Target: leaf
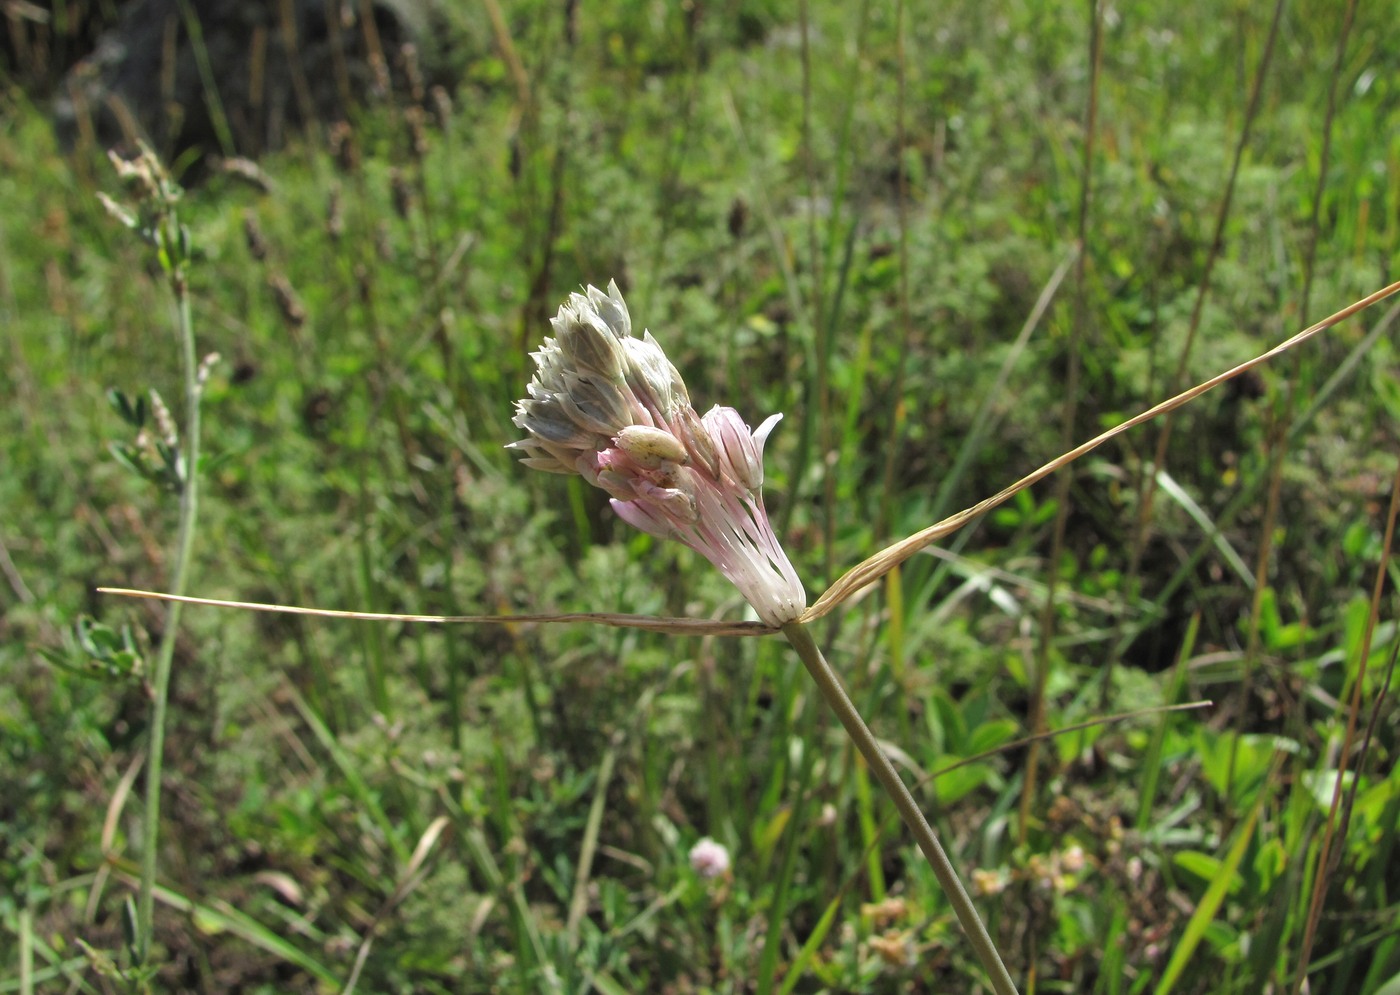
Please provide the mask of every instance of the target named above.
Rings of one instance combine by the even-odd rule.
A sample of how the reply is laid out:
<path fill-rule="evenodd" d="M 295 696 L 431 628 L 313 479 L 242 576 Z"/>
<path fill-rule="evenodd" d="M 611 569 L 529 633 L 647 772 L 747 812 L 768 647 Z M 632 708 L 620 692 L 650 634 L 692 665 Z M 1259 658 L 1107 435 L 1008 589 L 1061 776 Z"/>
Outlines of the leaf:
<path fill-rule="evenodd" d="M 138 430 L 144 427 L 146 416 L 146 402 L 144 396 L 138 395 L 134 403 L 125 393 L 115 388 L 110 388 L 107 393 L 109 403 L 121 418 L 130 425 Z"/>
<path fill-rule="evenodd" d="M 756 852 L 762 855 L 765 860 L 781 838 L 792 814 L 790 807 L 785 805 L 776 812 L 770 820 L 764 821 L 756 820 L 753 835 Z"/>
<path fill-rule="evenodd" d="M 1338 772 L 1335 768 L 1322 771 L 1305 771 L 1302 776 L 1303 783 L 1320 810 L 1325 813 L 1331 809 L 1336 788 Z M 1344 771 L 1343 780 L 1344 787 L 1349 789 L 1355 779 L 1355 771 Z"/>
<path fill-rule="evenodd" d="M 983 785 L 993 776 L 994 771 L 988 764 L 974 763 L 954 767 L 935 775 L 935 787 L 939 804 L 944 805 L 952 804 Z M 959 758 L 950 756 L 944 759 L 956 762 Z"/>
<path fill-rule="evenodd" d="M 302 969 L 323 983 L 340 989 L 342 979 L 327 967 L 249 915 L 220 900 L 208 904 L 197 902 L 169 888 L 157 886 L 154 891 L 155 897 L 163 903 L 191 916 L 201 930 L 208 933 L 227 932 L 240 938 L 286 962 Z"/>
<path fill-rule="evenodd" d="M 1276 837 L 1263 842 L 1255 856 L 1253 864 L 1255 874 L 1259 882 L 1259 894 L 1266 894 L 1277 880 L 1286 872 L 1288 865 L 1288 854 L 1281 840 Z"/>
<path fill-rule="evenodd" d="M 1178 942 L 1155 990 L 1155 995 L 1167 995 L 1176 984 L 1221 908 L 1232 881 L 1237 881 L 1238 868 L 1254 832 L 1265 796 L 1265 792 L 1259 792 L 1246 820 L 1239 828 L 1235 840 L 1221 863 L 1219 872 L 1213 879 L 1189 920 L 1181 938 Z M 1276 760 L 1268 776 L 1271 781 L 1279 766 Z"/>
<path fill-rule="evenodd" d="M 779 995 L 788 995 L 802 978 L 834 922 L 845 894 L 839 892 L 828 905 L 785 975 L 779 990 Z"/>
<path fill-rule="evenodd" d="M 137 476 L 143 479 L 150 479 L 150 474 L 141 458 L 138 449 L 126 443 L 111 442 L 108 446 L 109 452 L 118 463 Z"/>
<path fill-rule="evenodd" d="M 1400 995 L 1400 973 L 1397 973 L 1382 985 L 1375 991 L 1374 995 Z"/>
<path fill-rule="evenodd" d="M 1244 804 L 1263 779 L 1276 753 L 1281 752 L 1298 753 L 1301 746 L 1294 740 L 1280 736 L 1261 734 L 1219 734 L 1202 727 L 1196 730 L 1195 739 L 1196 750 L 1202 764 L 1202 772 L 1212 787 L 1219 795 L 1239 804 Z"/>
<path fill-rule="evenodd" d="M 1185 850 L 1174 855 L 1173 862 L 1176 866 L 1204 882 L 1215 882 L 1223 877 L 1227 880 L 1229 893 L 1234 894 L 1239 891 L 1242 883 L 1237 875 L 1225 875 L 1223 869 L 1223 861 L 1219 858 L 1201 851 Z"/>
<path fill-rule="evenodd" d="M 1007 743 L 1015 736 L 1018 729 L 1017 723 L 1009 719 L 999 719 L 981 723 L 967 736 L 966 749 L 971 756 L 990 751 Z"/>

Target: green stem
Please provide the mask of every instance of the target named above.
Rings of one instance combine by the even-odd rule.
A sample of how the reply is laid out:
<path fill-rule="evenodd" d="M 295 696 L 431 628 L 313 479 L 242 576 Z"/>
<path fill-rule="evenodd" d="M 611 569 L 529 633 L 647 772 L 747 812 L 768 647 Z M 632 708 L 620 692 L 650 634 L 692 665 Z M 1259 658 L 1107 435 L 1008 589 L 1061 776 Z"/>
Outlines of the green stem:
<path fill-rule="evenodd" d="M 936 835 L 911 794 L 847 695 L 837 676 L 823 656 L 805 626 L 795 621 L 782 625 L 782 631 L 799 655 L 819 689 L 895 805 L 907 827 L 913 835 L 950 902 L 997 995 L 1017 995 L 1017 990 L 992 940 Z"/>
<path fill-rule="evenodd" d="M 145 809 L 138 907 L 138 962 L 147 965 L 154 931 L 153 904 L 157 857 L 165 724 L 170 678 L 181 611 L 181 603 L 171 602 L 156 659 L 153 677 L 149 757 L 147 761 Z M 185 400 L 185 426 L 181 449 L 183 465 L 181 480 L 179 521 L 175 565 L 170 581 L 170 592 L 184 595 L 194 539 L 198 499 L 198 473 L 201 395 L 188 287 L 181 260 L 171 263 L 170 280 L 177 304 L 178 336 L 180 340 Z"/>

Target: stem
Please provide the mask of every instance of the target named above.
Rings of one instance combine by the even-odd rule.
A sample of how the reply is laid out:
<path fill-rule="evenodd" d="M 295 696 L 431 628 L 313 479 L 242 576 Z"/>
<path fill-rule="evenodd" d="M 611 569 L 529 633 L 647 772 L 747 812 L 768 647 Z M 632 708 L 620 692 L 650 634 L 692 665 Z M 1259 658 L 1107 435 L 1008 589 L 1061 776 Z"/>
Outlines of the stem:
<path fill-rule="evenodd" d="M 799 655 L 819 689 L 895 805 L 905 824 L 913 835 L 950 902 L 990 981 L 996 995 L 1017 995 L 1017 990 L 992 940 L 950 861 L 914 798 L 880 747 L 876 739 L 848 697 L 837 676 L 823 656 L 805 626 L 793 620 L 782 626 L 782 631 Z"/>
<path fill-rule="evenodd" d="M 170 605 L 157 656 L 153 678 L 149 756 L 147 763 L 145 810 L 138 906 L 138 963 L 147 965 L 154 932 L 153 897 L 156 871 L 165 724 L 171 670 L 181 611 L 180 601 Z M 177 303 L 177 330 L 181 348 L 185 401 L 185 424 L 181 455 L 183 464 L 180 486 L 180 507 L 175 566 L 170 581 L 172 593 L 184 594 L 190 564 L 198 502 L 198 472 L 200 425 L 200 388 L 187 282 L 181 260 L 171 263 L 170 281 Z"/>

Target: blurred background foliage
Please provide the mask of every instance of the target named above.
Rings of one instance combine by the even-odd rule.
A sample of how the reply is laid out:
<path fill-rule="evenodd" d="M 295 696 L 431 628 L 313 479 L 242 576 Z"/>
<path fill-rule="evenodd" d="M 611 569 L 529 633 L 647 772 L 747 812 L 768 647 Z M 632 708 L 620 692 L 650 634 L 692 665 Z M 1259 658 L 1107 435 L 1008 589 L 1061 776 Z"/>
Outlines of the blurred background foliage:
<path fill-rule="evenodd" d="M 812 596 L 873 551 L 987 495 L 1082 439 L 1262 349 L 1393 279 L 1400 186 L 1400 66 L 1389 4 L 1288 3 L 1271 44 L 1270 9 L 1231 3 L 800 5 L 756 1 L 518 3 L 432 7 L 428 37 L 370 32 L 372 5 L 346 5 L 341 27 L 368 67 L 350 102 L 276 130 L 181 130 L 242 83 L 202 76 L 159 150 L 186 177 L 198 345 L 218 354 L 205 399 L 205 493 L 193 584 L 203 596 L 376 611 L 503 614 L 577 610 L 742 618 L 743 602 L 698 556 L 627 530 L 581 482 L 524 471 L 502 447 L 548 319 L 568 291 L 614 278 L 686 378 L 697 409 L 728 403 L 753 423 L 786 412 L 768 447 L 768 507 Z M 1356 788 L 1310 963 L 1312 992 L 1396 991 L 1397 711 L 1385 677 L 1396 646 L 1394 568 L 1381 554 L 1400 407 L 1392 313 L 1383 305 L 1180 411 L 1154 475 L 1159 424 L 1128 434 L 923 555 L 819 627 L 858 704 L 912 778 L 968 761 L 920 788 L 1026 991 L 1291 991 L 1334 783 Z M 175 991 L 742 991 L 975 991 L 980 982 L 946 905 L 784 646 L 770 640 L 693 640 L 588 627 L 424 627 L 196 609 L 185 613 L 174 676 L 163 834 L 159 988 Z M 95 595 L 98 584 L 162 589 L 177 514 L 170 496 L 111 457 L 136 439 L 107 396 L 180 398 L 170 305 L 155 267 L 94 197 L 117 186 L 94 127 L 54 128 L 73 62 L 121 12 L 93 3 L 10 4 L 0 109 L 0 674 L 0 990 L 122 991 L 120 906 L 134 874 L 147 696 L 142 667 L 162 629 L 162 607 Z M 984 756 L 1041 728 L 1209 696 L 1212 709 L 1113 723 Z M 704 835 L 732 850 L 732 875 L 703 882 L 684 855 Z M 1344 733 L 1356 681 L 1375 726 L 1361 750 Z M 1041 319 L 1022 332 L 1059 266 L 1071 266 Z M 171 45 L 198 54 L 186 4 Z M 1098 99 L 1089 170 L 1084 165 L 1090 92 Z M 1367 607 L 1378 568 L 1388 572 L 1379 611 Z"/>

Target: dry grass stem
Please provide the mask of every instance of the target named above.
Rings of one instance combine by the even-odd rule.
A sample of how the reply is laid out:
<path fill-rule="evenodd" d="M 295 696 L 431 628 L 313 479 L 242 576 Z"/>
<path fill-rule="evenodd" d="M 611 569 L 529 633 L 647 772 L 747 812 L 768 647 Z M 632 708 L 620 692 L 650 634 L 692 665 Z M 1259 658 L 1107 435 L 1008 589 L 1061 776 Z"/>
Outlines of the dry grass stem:
<path fill-rule="evenodd" d="M 1261 354 L 1148 409 L 1063 454 L 990 497 L 931 526 L 894 543 L 845 572 L 796 620 L 804 624 L 826 615 L 910 557 L 1104 443 L 1167 412 L 1175 410 L 1216 387 L 1288 351 L 1363 310 L 1400 292 L 1400 280 L 1342 309 Z M 761 623 L 590 612 L 517 615 L 423 615 L 350 611 L 170 595 L 164 593 L 116 587 L 98 587 L 99 593 L 234 609 L 335 618 L 439 624 L 549 624 L 581 622 L 679 635 L 722 636 L 754 636 L 774 634 L 780 629 Z"/>
<path fill-rule="evenodd" d="M 889 546 L 854 567 L 835 582 L 798 620 L 805 623 L 822 617 L 922 549 L 1003 503 L 1011 497 L 1115 437 L 1137 426 L 1182 406 L 1214 388 L 1286 352 L 1366 308 L 1400 292 L 1400 282 L 1395 282 L 1316 323 L 1262 354 L 1154 406 L 1063 454 L 989 498 Z"/>
<path fill-rule="evenodd" d="M 408 622 L 434 624 L 506 624 L 517 625 L 585 622 L 678 635 L 723 636 L 749 636 L 773 634 L 779 630 L 759 622 L 739 622 L 608 613 L 578 613 L 499 615 L 427 615 L 353 611 L 183 596 L 128 588 L 98 587 L 98 593 L 221 608 L 343 619 Z"/>

